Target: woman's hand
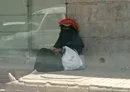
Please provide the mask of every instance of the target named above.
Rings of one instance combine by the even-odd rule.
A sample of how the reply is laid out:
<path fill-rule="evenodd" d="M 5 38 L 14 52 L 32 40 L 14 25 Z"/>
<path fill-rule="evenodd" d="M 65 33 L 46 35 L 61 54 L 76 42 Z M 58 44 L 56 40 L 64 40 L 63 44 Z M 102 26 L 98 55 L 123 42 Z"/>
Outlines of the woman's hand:
<path fill-rule="evenodd" d="M 58 53 L 62 51 L 62 49 L 61 48 L 57 48 L 53 47 L 53 51 L 56 53 Z"/>

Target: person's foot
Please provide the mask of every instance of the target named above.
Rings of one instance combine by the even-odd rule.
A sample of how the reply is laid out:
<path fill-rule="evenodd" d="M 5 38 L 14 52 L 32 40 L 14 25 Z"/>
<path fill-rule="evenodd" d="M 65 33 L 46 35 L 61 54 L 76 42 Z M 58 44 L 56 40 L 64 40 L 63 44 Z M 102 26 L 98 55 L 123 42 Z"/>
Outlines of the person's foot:
<path fill-rule="evenodd" d="M 8 77 L 10 81 L 15 81 L 17 79 L 10 73 L 8 73 Z"/>
<path fill-rule="evenodd" d="M 34 74 L 38 72 L 36 69 L 30 74 Z"/>

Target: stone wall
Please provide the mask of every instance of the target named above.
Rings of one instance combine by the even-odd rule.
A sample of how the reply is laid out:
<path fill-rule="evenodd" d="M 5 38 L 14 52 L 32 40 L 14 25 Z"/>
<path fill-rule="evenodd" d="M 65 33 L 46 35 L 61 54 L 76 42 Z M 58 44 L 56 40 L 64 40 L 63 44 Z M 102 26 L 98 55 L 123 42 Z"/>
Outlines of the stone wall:
<path fill-rule="evenodd" d="M 88 67 L 91 66 L 98 67 L 126 69 L 130 69 L 130 44 L 130 0 L 68 0 L 68 10 L 67 12 L 69 17 L 73 18 L 78 22 L 80 29 L 80 34 L 85 44 L 85 51 L 86 63 Z"/>

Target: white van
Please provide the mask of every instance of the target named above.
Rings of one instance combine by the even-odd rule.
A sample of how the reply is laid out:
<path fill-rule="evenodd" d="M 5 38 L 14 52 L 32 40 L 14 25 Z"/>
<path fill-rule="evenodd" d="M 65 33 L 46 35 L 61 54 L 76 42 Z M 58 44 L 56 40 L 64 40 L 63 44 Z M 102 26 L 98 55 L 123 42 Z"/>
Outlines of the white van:
<path fill-rule="evenodd" d="M 2 24 L 1 30 L 3 30 L 2 32 L 2 36 L 0 36 L 0 40 L 1 46 L 0 44 L 0 49 L 26 49 L 30 48 L 34 49 L 47 48 L 53 46 L 57 39 L 59 34 L 60 29 L 59 28 L 58 22 L 63 18 L 65 18 L 65 15 L 66 11 L 65 7 L 52 7 L 50 8 L 44 9 L 37 11 L 33 13 L 33 18 L 31 23 L 29 24 L 32 24 L 32 30 L 27 31 L 27 25 L 29 25 L 25 22 L 6 22 Z M 30 46 L 32 47 L 29 47 Z"/>

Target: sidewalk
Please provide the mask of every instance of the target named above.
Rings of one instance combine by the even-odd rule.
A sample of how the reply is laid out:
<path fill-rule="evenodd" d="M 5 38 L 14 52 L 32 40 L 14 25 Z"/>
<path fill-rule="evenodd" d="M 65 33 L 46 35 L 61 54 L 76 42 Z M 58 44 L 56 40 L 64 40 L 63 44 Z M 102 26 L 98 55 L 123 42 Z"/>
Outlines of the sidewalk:
<path fill-rule="evenodd" d="M 6 88 L 6 92 L 44 92 L 42 91 L 47 92 L 129 92 L 130 86 L 130 73 L 127 73 L 130 71 L 125 71 L 124 73 L 122 69 L 122 72 L 118 72 L 118 70 L 109 70 L 95 69 L 91 70 L 89 69 L 85 69 L 87 70 L 72 71 L 68 71 L 56 72 L 47 74 L 41 73 L 34 74 L 30 74 L 21 78 L 17 81 L 7 83 Z"/>

